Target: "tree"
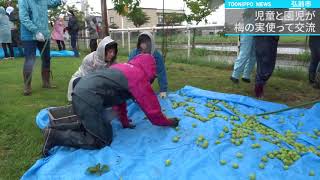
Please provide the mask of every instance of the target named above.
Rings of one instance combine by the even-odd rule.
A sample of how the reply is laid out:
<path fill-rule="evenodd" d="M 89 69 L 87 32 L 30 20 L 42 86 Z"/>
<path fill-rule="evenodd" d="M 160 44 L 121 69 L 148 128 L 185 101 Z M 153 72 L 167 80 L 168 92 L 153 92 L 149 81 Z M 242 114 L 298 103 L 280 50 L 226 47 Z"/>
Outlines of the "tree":
<path fill-rule="evenodd" d="M 206 17 L 212 13 L 214 9 L 209 6 L 213 6 L 211 3 L 212 0 L 184 0 L 184 1 L 189 9 L 191 10 L 191 14 L 186 17 L 188 23 L 190 23 L 193 21 L 195 21 L 197 26 L 201 21 L 203 21 L 204 20 L 207 24 L 207 20 Z M 193 33 L 192 48 L 196 47 L 195 46 L 195 39 L 196 29 L 193 29 Z"/>
<path fill-rule="evenodd" d="M 119 15 L 123 16 L 127 16 L 130 12 L 135 11 L 138 6 L 139 8 L 140 2 L 140 0 L 112 0 L 113 4 L 114 4 L 114 8 L 117 12 Z"/>
<path fill-rule="evenodd" d="M 185 14 L 171 13 L 169 14 L 165 14 L 164 19 L 164 21 L 165 25 L 170 26 L 179 25 L 184 21 L 186 20 L 186 16 Z"/>
<path fill-rule="evenodd" d="M 145 14 L 146 13 L 142 11 L 142 9 L 137 7 L 135 10 L 130 12 L 127 16 L 129 20 L 131 20 L 136 27 L 139 27 L 144 24 L 149 22 L 150 18 L 150 17 Z"/>
<path fill-rule="evenodd" d="M 0 0 L 0 6 L 4 7 L 5 8 L 6 8 L 8 4 L 8 0 Z M 11 2 L 11 6 L 16 7 L 16 5 L 18 2 L 18 0 L 12 0 Z"/>

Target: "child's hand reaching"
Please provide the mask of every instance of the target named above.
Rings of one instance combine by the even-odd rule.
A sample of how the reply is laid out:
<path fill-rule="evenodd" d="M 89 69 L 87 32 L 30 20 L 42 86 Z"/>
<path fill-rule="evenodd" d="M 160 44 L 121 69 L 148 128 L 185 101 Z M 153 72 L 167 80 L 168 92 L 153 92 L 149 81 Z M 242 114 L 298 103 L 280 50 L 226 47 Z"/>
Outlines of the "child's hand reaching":
<path fill-rule="evenodd" d="M 172 127 L 177 127 L 179 124 L 179 122 L 178 118 L 169 118 L 169 120 L 173 122 Z"/>

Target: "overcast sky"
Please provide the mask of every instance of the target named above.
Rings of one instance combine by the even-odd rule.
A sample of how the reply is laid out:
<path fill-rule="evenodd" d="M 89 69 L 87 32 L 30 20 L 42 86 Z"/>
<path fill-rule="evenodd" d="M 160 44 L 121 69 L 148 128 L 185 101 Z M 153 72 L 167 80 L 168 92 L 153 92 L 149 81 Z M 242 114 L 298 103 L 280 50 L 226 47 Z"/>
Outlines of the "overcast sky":
<path fill-rule="evenodd" d="M 188 15 L 189 11 L 183 1 L 184 0 L 164 0 L 164 8 L 167 9 L 185 10 L 185 11 Z M 219 24 L 224 24 L 224 6 L 221 6 L 215 13 L 207 18 L 209 23 L 216 22 Z M 163 1 L 161 0 L 141 0 L 141 2 L 140 6 L 144 8 L 155 8 L 162 9 L 163 5 Z M 94 10 L 94 11 L 99 12 L 101 12 L 101 5 L 99 0 L 88 0 L 89 6 L 95 9 Z M 108 8 L 113 8 L 113 5 L 112 0 L 107 0 L 107 4 Z M 81 2 L 81 0 L 68 0 L 68 4 L 69 3 Z"/>

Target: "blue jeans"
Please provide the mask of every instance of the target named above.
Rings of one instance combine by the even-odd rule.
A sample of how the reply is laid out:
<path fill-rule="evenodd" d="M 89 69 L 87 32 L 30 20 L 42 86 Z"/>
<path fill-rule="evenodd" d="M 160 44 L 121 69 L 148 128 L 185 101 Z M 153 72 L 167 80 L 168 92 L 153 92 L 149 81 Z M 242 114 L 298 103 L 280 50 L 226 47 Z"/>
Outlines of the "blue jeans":
<path fill-rule="evenodd" d="M 33 40 L 31 41 L 22 41 L 22 46 L 23 44 L 25 58 L 24 67 L 24 72 L 32 73 L 36 58 L 36 49 L 38 48 L 41 54 L 42 50 L 43 50 L 43 54 L 41 55 L 42 63 L 42 69 L 49 69 L 50 71 L 50 59 L 51 61 L 50 54 L 50 41 L 49 39 L 47 43 Z M 44 51 L 43 49 L 44 47 Z"/>
<path fill-rule="evenodd" d="M 80 56 L 79 55 L 79 53 L 77 47 L 77 43 L 78 33 L 72 33 L 70 34 L 71 38 L 71 46 L 73 50 L 76 57 Z"/>
<path fill-rule="evenodd" d="M 277 52 L 277 48 L 278 44 L 279 36 L 257 36 L 255 37 L 256 49 L 257 70 L 256 79 L 256 85 L 265 85 L 268 80 L 271 76 L 275 67 Z"/>
<path fill-rule="evenodd" d="M 255 43 L 254 38 L 253 36 L 241 36 L 240 39 L 240 51 L 239 55 L 235 61 L 234 68 L 232 75 L 233 78 L 239 79 L 241 74 L 243 73 L 243 78 L 250 79 L 250 75 L 255 65 L 256 61 Z"/>

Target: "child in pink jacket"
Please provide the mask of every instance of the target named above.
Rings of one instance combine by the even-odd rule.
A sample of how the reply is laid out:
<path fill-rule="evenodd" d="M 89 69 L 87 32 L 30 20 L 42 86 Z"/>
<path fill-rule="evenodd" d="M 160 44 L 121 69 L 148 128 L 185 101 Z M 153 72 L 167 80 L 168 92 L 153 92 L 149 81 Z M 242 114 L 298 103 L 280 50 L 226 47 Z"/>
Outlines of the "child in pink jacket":
<path fill-rule="evenodd" d="M 54 24 L 53 29 L 51 36 L 52 39 L 55 40 L 58 46 L 59 51 L 67 49 L 65 48 L 64 37 L 64 28 L 65 30 L 63 15 L 60 15 L 58 19 Z"/>

